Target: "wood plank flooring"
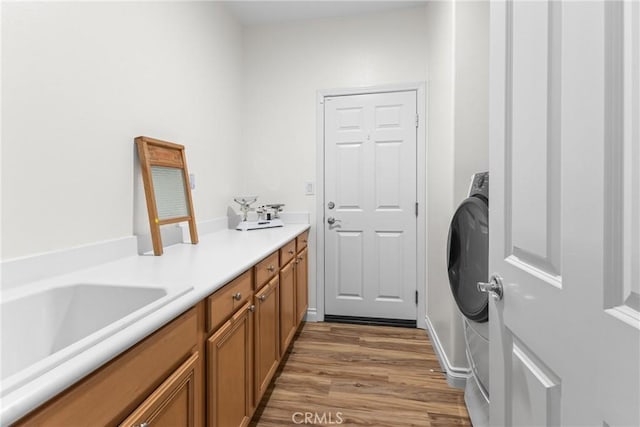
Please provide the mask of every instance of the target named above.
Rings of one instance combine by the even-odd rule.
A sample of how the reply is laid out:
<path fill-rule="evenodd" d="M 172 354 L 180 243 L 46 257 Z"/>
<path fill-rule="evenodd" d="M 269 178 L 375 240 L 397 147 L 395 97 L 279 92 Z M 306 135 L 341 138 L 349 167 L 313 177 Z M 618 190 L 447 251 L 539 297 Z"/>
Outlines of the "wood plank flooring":
<path fill-rule="evenodd" d="M 461 390 L 449 387 L 425 331 L 418 329 L 326 323 L 305 323 L 298 333 L 295 341 L 265 395 L 252 421 L 251 426 L 270 427 L 296 425 L 389 426 L 393 427 L 410 426 L 471 426 Z"/>

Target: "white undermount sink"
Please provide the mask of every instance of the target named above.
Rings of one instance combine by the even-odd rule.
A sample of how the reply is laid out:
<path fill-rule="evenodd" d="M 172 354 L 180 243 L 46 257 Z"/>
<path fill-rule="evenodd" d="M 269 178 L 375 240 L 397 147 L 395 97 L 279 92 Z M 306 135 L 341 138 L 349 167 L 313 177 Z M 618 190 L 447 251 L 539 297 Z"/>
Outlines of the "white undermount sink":
<path fill-rule="evenodd" d="M 0 305 L 1 327 L 1 360 L 2 394 L 6 393 L 74 356 L 83 350 L 117 332 L 144 316 L 191 290 L 191 288 L 169 294 L 164 288 L 124 286 L 116 286 L 100 284 L 73 284 L 51 288 L 32 294 L 4 301 Z"/>

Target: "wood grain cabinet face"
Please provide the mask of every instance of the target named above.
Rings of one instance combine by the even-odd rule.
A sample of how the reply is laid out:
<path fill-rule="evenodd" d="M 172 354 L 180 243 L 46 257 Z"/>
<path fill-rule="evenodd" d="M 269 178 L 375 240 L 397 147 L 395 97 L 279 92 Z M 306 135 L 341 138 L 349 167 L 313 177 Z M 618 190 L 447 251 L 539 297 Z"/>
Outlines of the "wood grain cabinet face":
<path fill-rule="evenodd" d="M 295 257 L 296 253 L 296 239 L 294 239 L 288 243 L 280 249 L 280 266 L 284 267 L 287 263 Z"/>
<path fill-rule="evenodd" d="M 209 427 L 247 426 L 255 410 L 274 376 L 283 354 L 291 343 L 299 324 L 306 314 L 308 303 L 308 277 L 307 244 L 308 232 L 304 232 L 195 306 L 118 357 L 21 419 L 14 425 L 70 426 L 89 425 L 156 426 L 202 426 L 206 422 Z"/>
<path fill-rule="evenodd" d="M 119 427 L 153 426 L 164 427 L 194 427 L 200 414 L 196 412 L 199 408 L 196 402 L 199 396 L 196 396 L 197 384 L 201 379 L 201 372 L 198 351 L 185 362 L 142 403 Z"/>
<path fill-rule="evenodd" d="M 296 241 L 297 251 L 299 252 L 303 249 L 307 247 L 308 243 L 309 230 L 306 231 L 297 236 Z"/>
<path fill-rule="evenodd" d="M 202 361 L 192 350 L 201 338 L 198 334 L 198 325 L 205 320 L 199 315 L 201 311 L 194 308 L 185 313 L 129 350 L 29 414 L 13 425 L 36 426 L 45 426 L 117 425 L 134 414 L 150 400 L 164 400 L 156 395 L 167 384 L 177 384 L 175 380 L 168 380 L 180 372 L 186 374 L 179 379 L 189 379 L 179 387 L 170 389 L 176 391 L 175 401 L 169 398 L 165 399 L 167 409 L 158 414 L 158 419 L 165 420 L 175 415 L 180 417 L 185 414 L 187 404 L 196 406 L 195 426 L 203 424 L 201 399 L 203 391 Z M 194 422 L 192 418 L 180 418 L 190 423 Z M 198 395 L 194 402 L 193 387 Z M 180 423 L 176 425 L 194 425 Z M 189 359 L 189 364 L 182 363 Z"/>
<path fill-rule="evenodd" d="M 278 366 L 280 358 L 279 347 L 279 278 L 276 276 L 255 295 L 255 349 L 254 353 L 255 359 L 254 365 L 255 369 L 255 402 L 259 402 L 267 388 Z"/>
<path fill-rule="evenodd" d="M 258 290 L 264 285 L 269 282 L 272 278 L 278 275 L 279 265 L 279 251 L 276 251 L 270 255 L 255 266 L 255 289 Z"/>
<path fill-rule="evenodd" d="M 308 261 L 307 257 L 308 251 L 306 247 L 296 255 L 296 278 L 295 282 L 296 286 L 296 326 L 303 320 L 308 308 Z"/>
<path fill-rule="evenodd" d="M 295 334 L 297 327 L 296 317 L 297 318 L 295 287 L 295 261 L 292 260 L 280 270 L 280 282 L 279 286 L 280 302 L 279 312 L 280 328 L 280 357 L 285 353 Z"/>
<path fill-rule="evenodd" d="M 207 392 L 208 427 L 246 426 L 250 422 L 253 410 L 253 329 L 252 325 L 255 306 L 248 302 L 212 336 L 207 341 Z"/>
<path fill-rule="evenodd" d="M 234 313 L 247 302 L 251 300 L 253 289 L 253 279 L 252 271 L 250 270 L 242 274 L 238 277 L 218 290 L 212 295 L 207 298 L 207 331 L 211 332 L 223 324 Z"/>

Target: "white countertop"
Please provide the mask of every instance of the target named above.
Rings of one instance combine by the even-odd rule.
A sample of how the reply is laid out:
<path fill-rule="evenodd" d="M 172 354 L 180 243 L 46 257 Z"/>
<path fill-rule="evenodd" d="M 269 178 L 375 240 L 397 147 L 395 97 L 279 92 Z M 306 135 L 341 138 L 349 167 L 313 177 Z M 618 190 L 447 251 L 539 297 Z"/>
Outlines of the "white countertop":
<path fill-rule="evenodd" d="M 165 248 L 163 256 L 131 256 L 82 270 L 25 284 L 3 292 L 3 299 L 10 298 L 12 294 L 29 292 L 35 289 L 78 283 L 144 287 L 162 287 L 170 294 L 188 291 L 97 343 L 70 357 L 17 388 L 8 391 L 3 389 L 0 404 L 0 419 L 2 426 L 15 421 L 146 337 L 187 310 L 305 230 L 309 229 L 309 224 L 288 224 L 283 227 L 243 232 L 232 230 L 224 230 L 201 236 L 199 245 L 179 244 Z"/>

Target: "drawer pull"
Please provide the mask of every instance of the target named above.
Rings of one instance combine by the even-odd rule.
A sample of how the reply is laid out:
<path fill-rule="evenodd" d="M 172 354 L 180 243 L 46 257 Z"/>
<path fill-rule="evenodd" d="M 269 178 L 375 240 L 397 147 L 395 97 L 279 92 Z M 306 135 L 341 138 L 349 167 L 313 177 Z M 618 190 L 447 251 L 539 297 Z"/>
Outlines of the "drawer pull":
<path fill-rule="evenodd" d="M 251 305 L 248 307 L 248 311 L 253 312 L 255 312 L 255 307 L 256 309 L 255 305 Z"/>
<path fill-rule="evenodd" d="M 146 422 L 144 422 L 140 424 L 135 427 L 147 427 L 150 425 Z"/>
<path fill-rule="evenodd" d="M 294 250 L 291 249 L 287 252 L 292 255 L 293 253 L 294 255 Z"/>
<path fill-rule="evenodd" d="M 275 267 L 273 265 L 269 265 L 267 268 L 268 271 L 272 273 L 275 271 Z"/>
<path fill-rule="evenodd" d="M 242 296 L 240 292 L 236 292 L 238 293 L 235 293 L 232 297 L 234 300 L 239 301 L 241 300 Z"/>
<path fill-rule="evenodd" d="M 260 295 L 258 299 L 262 302 L 264 302 L 266 300 L 267 296 L 268 295 Z"/>

